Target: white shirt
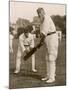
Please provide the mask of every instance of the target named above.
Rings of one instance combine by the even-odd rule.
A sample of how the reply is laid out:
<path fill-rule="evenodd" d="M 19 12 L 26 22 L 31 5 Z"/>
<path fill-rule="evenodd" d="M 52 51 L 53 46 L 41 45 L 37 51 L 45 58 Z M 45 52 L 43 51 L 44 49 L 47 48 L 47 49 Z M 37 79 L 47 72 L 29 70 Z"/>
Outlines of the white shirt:
<path fill-rule="evenodd" d="M 19 38 L 20 45 L 23 49 L 24 52 L 25 48 L 25 45 L 27 45 L 33 48 L 34 46 L 34 37 L 30 32 L 27 39 L 24 34 L 24 32 Z"/>
<path fill-rule="evenodd" d="M 56 29 L 54 23 L 51 18 L 51 17 L 45 14 L 45 17 L 43 22 L 40 26 L 40 32 L 44 34 L 46 36 L 48 33 L 56 31 Z"/>

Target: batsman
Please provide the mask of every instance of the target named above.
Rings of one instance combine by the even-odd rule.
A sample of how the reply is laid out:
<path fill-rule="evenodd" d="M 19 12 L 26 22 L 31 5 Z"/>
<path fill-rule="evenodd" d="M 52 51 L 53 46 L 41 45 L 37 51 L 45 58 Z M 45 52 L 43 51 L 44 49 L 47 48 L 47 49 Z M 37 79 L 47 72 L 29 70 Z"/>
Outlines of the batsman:
<path fill-rule="evenodd" d="M 47 50 L 46 51 L 46 55 L 45 53 L 46 56 L 45 61 L 46 59 L 47 71 L 47 76 L 46 74 L 44 78 L 42 78 L 42 80 L 46 80 L 46 83 L 51 83 L 55 82 L 56 70 L 56 62 L 58 51 L 58 34 L 56 33 L 56 29 L 54 23 L 51 18 L 52 17 L 48 16 L 43 8 L 38 8 L 37 11 L 38 16 L 40 20 L 41 26 L 40 24 L 40 29 L 41 37 L 44 36 L 45 36 L 44 41 L 44 42 L 46 45 Z"/>
<path fill-rule="evenodd" d="M 18 74 L 20 71 L 21 60 L 21 56 L 25 57 L 23 56 L 26 55 L 34 46 L 34 38 L 33 34 L 29 33 L 28 25 L 25 29 L 24 29 L 24 33 L 19 36 L 19 40 L 18 49 L 16 61 L 16 70 L 13 72 L 16 74 Z M 32 70 L 33 72 L 37 72 L 37 70 L 35 68 L 35 54 L 33 54 L 32 57 Z M 23 59 L 23 58 L 22 57 L 22 59 Z"/>

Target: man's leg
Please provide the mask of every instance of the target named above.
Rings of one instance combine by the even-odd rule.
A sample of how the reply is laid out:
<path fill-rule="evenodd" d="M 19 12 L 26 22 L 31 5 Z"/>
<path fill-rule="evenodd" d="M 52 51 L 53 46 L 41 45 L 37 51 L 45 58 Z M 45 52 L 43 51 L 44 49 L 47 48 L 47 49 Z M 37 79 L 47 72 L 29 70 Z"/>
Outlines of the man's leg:
<path fill-rule="evenodd" d="M 46 77 L 42 78 L 43 81 L 46 80 L 50 79 L 49 78 L 49 70 L 50 72 L 49 68 L 50 70 L 49 65 L 48 54 L 46 51 L 46 59 L 45 57 L 46 61 L 46 65 L 47 73 Z"/>
<path fill-rule="evenodd" d="M 48 60 L 46 60 L 47 64 L 47 76 L 50 78 L 45 82 L 50 83 L 51 83 L 55 81 L 55 77 L 56 67 L 56 60 L 58 52 L 58 38 L 57 34 L 53 34 L 55 35 L 50 36 L 45 39 L 46 47 L 47 45 L 48 56 Z M 42 79 L 45 80 L 47 79 Z"/>
<path fill-rule="evenodd" d="M 49 80 L 45 82 L 50 83 L 51 83 L 55 81 L 55 79 L 56 73 L 55 75 L 56 69 L 56 62 L 58 51 L 58 46 L 54 45 L 56 46 L 51 47 L 49 54 Z"/>
<path fill-rule="evenodd" d="M 45 81 L 48 83 L 51 83 L 55 81 L 55 77 L 56 73 L 55 75 L 56 69 L 56 61 L 54 56 L 52 55 L 50 55 L 49 58 L 49 63 L 48 61 L 49 65 L 49 80 Z"/>
<path fill-rule="evenodd" d="M 55 35 L 50 36 L 47 41 L 48 41 L 47 48 L 48 46 L 48 51 L 49 57 L 48 55 L 49 67 L 49 80 L 45 81 L 48 83 L 51 83 L 55 81 L 55 79 L 56 73 L 55 75 L 56 69 L 56 62 L 58 51 L 58 38 L 57 34 L 53 34 Z"/>
<path fill-rule="evenodd" d="M 18 49 L 16 61 L 16 69 L 14 73 L 19 73 L 20 71 L 21 59 L 21 52 L 22 54 L 20 47 L 18 47 Z"/>
<path fill-rule="evenodd" d="M 35 54 L 33 54 L 32 57 L 32 70 L 33 72 L 37 72 L 37 70 L 35 68 Z"/>

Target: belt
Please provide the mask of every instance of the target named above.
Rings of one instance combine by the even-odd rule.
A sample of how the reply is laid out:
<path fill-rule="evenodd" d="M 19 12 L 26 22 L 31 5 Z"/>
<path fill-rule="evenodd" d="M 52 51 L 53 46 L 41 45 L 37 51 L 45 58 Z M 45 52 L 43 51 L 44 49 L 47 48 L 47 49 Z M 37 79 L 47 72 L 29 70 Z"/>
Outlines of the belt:
<path fill-rule="evenodd" d="M 56 32 L 51 32 L 47 34 L 47 36 L 50 35 L 55 34 L 57 32 L 55 31 Z"/>
<path fill-rule="evenodd" d="M 26 47 L 31 46 L 29 45 L 23 45 Z"/>

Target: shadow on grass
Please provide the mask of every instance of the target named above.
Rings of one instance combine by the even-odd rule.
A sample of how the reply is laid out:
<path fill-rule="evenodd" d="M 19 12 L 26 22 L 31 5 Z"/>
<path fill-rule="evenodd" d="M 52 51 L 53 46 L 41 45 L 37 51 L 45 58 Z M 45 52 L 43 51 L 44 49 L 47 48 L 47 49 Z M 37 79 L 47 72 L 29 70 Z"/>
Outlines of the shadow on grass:
<path fill-rule="evenodd" d="M 18 74 L 14 74 L 14 69 L 11 69 L 10 72 L 9 76 L 10 74 L 10 76 L 19 77 L 32 77 L 32 78 L 41 80 L 42 76 L 35 72 L 24 70 L 24 69 L 19 72 Z"/>

